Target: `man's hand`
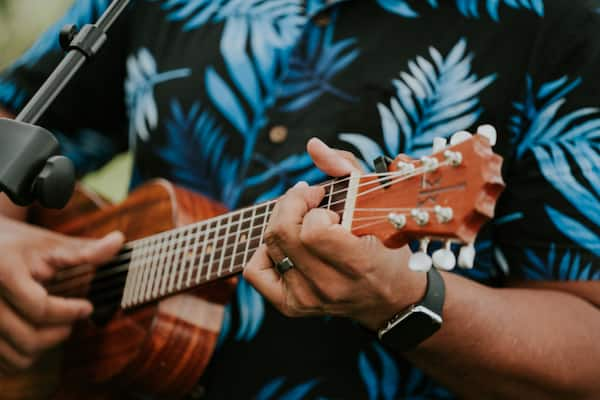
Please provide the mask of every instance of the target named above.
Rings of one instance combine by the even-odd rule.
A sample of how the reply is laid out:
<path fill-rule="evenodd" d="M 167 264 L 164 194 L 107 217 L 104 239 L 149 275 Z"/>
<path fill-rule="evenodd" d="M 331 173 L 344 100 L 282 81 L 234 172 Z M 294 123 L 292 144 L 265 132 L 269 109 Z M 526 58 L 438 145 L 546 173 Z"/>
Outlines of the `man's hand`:
<path fill-rule="evenodd" d="M 78 299 L 68 299 L 49 295 L 42 284 L 53 277 L 57 270 L 67 267 L 88 264 L 100 264 L 110 259 L 122 247 L 124 240 L 122 233 L 114 232 L 99 240 L 79 239 L 64 236 L 0 216 L 0 248 L 3 254 L 0 258 L 0 375 L 13 373 L 29 368 L 42 352 L 60 343 L 69 336 L 72 324 L 79 319 L 87 318 L 92 313 L 92 306 L 89 302 Z"/>
<path fill-rule="evenodd" d="M 380 241 L 373 237 L 356 237 L 339 224 L 339 216 L 334 212 L 317 207 L 325 194 L 321 187 L 310 187 L 304 183 L 299 183 L 282 197 L 275 206 L 265 236 L 265 245 L 260 247 L 246 266 L 244 276 L 253 285 L 284 314 L 290 316 L 331 315 L 349 317 L 374 330 L 378 329 L 395 314 L 421 298 L 425 289 L 425 275 L 408 270 L 406 266 L 410 250 L 406 248 L 394 250 L 386 248 Z M 343 176 L 360 170 L 358 163 L 350 153 L 332 149 L 317 139 L 312 139 L 308 144 L 308 150 L 316 165 L 325 173 L 332 176 Z M 288 256 L 295 267 L 281 275 L 273 266 L 273 261 L 279 262 Z"/>

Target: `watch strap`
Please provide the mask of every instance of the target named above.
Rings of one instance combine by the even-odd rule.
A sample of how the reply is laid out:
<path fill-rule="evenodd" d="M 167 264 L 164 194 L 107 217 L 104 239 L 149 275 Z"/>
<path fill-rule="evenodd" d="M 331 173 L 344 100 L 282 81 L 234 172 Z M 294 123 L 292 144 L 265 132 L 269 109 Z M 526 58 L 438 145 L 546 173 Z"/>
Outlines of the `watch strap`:
<path fill-rule="evenodd" d="M 442 317 L 443 306 L 445 297 L 445 285 L 442 276 L 436 268 L 431 268 L 427 273 L 427 287 L 423 299 L 417 304 L 427 308 Z"/>

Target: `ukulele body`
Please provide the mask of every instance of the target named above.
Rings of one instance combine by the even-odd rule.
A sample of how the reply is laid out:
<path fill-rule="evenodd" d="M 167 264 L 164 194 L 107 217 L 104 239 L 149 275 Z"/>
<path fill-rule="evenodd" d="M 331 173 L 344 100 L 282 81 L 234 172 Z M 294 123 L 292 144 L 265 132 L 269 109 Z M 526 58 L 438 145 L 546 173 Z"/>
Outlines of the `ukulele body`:
<path fill-rule="evenodd" d="M 99 323 L 90 320 L 79 323 L 61 355 L 53 354 L 40 362 L 40 366 L 27 375 L 13 378 L 0 378 L 0 400 L 44 399 L 62 400 L 73 399 L 126 399 L 129 392 L 163 399 L 180 398 L 191 391 L 202 389 L 195 387 L 214 351 L 224 314 L 224 307 L 235 288 L 236 278 L 230 278 L 204 285 L 198 289 L 125 312 L 119 309 L 108 321 Z M 156 180 L 141 187 L 130 195 L 124 202 L 116 206 L 110 205 L 88 193 L 79 190 L 65 209 L 60 211 L 34 210 L 31 219 L 37 224 L 65 234 L 83 237 L 100 237 L 114 230 L 121 230 L 130 241 L 224 213 L 226 208 L 201 196 L 177 187 L 164 180 Z M 55 376 L 59 368 L 61 377 Z"/>

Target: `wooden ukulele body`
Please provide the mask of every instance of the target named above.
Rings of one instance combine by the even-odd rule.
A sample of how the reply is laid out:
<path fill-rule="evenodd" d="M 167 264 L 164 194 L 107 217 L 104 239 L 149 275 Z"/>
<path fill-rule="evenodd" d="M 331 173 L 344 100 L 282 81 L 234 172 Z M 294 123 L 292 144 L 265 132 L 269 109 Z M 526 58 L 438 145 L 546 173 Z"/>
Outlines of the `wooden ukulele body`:
<path fill-rule="evenodd" d="M 54 354 L 41 361 L 40 366 L 27 375 L 12 378 L 0 378 L 0 400 L 44 399 L 64 400 L 71 399 L 124 399 L 131 393 L 149 395 L 160 399 L 181 397 L 194 389 L 213 353 L 216 344 L 224 313 L 224 307 L 235 287 L 235 277 L 206 284 L 201 288 L 126 312 L 119 310 L 108 322 L 101 324 L 90 321 L 79 323 L 62 354 Z M 121 230 L 130 241 L 221 214 L 227 211 L 224 207 L 201 196 L 177 187 L 164 180 L 157 180 L 143 186 L 134 192 L 121 205 L 113 206 L 80 190 L 65 209 L 60 211 L 33 211 L 32 220 L 43 226 L 65 234 L 84 237 L 100 237 L 114 230 Z"/>

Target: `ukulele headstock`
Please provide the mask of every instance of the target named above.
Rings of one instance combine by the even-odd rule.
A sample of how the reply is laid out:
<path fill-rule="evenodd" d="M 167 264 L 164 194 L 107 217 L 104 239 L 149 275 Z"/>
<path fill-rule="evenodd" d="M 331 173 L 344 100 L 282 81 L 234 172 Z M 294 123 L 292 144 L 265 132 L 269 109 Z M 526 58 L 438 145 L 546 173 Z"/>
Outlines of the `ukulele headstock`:
<path fill-rule="evenodd" d="M 433 254 L 433 265 L 443 269 L 452 269 L 457 262 L 450 248 L 451 243 L 465 243 L 459 258 L 459 265 L 467 268 L 472 266 L 474 255 L 473 243 L 480 228 L 489 219 L 493 217 L 496 202 L 505 185 L 501 175 L 502 158 L 493 152 L 492 146 L 495 142 L 495 130 L 488 125 L 479 128 L 478 134 L 472 136 L 467 132 L 459 132 L 453 136 L 450 146 L 446 146 L 444 139 L 435 139 L 433 155 L 416 159 L 401 155 L 391 162 L 386 173 L 366 175 L 360 178 L 350 230 L 357 235 L 376 235 L 387 247 L 398 248 L 413 240 L 421 240 L 421 250 L 411 256 L 410 267 L 416 270 L 426 270 L 431 267 L 432 261 L 427 254 L 427 246 L 431 240 L 444 241 L 444 247 Z"/>

